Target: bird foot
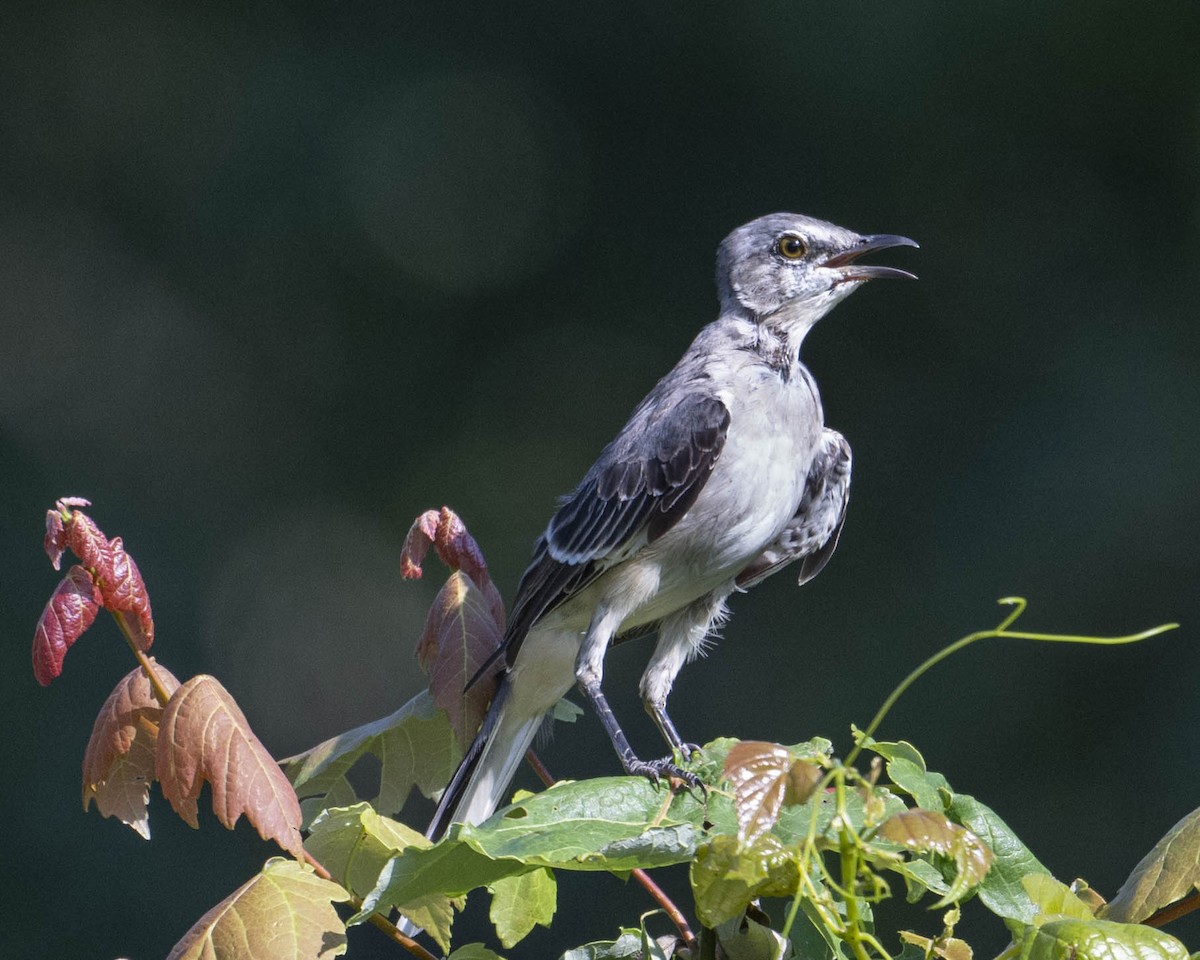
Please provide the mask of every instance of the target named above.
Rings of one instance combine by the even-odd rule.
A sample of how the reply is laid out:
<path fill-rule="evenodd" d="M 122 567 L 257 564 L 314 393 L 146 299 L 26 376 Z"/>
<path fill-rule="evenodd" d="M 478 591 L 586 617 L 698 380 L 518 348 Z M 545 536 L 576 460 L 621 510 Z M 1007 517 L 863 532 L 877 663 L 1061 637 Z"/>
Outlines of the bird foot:
<path fill-rule="evenodd" d="M 632 776 L 644 776 L 656 785 L 662 777 L 679 781 L 691 788 L 702 787 L 700 779 L 694 774 L 679 767 L 675 762 L 675 757 L 667 757 L 651 761 L 644 761 L 633 758 L 625 763 L 626 772 Z"/>

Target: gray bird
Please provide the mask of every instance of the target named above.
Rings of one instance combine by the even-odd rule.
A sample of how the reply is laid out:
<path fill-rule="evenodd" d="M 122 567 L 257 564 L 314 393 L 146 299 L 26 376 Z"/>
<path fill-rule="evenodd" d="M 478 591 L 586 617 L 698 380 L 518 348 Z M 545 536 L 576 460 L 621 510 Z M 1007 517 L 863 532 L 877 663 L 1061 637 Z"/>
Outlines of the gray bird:
<path fill-rule="evenodd" d="M 838 432 L 825 428 L 817 386 L 798 356 L 803 337 L 820 318 L 868 279 L 916 277 L 904 270 L 858 262 L 864 253 L 917 243 L 896 235 L 862 235 L 814 218 L 782 213 L 762 217 L 734 230 L 720 245 L 717 257 L 718 319 L 702 329 L 675 367 L 659 381 L 548 523 L 521 581 L 501 648 L 480 674 L 499 672 L 500 685 L 483 725 L 441 799 L 428 834 L 438 838 L 452 821 L 479 823 L 496 809 L 547 711 L 576 684 L 603 722 L 626 773 L 695 779 L 674 764 L 691 753 L 666 712 L 667 697 L 682 665 L 700 651 L 711 631 L 727 617 L 726 599 L 799 560 L 801 584 L 817 575 L 833 554 L 844 519 L 850 482 L 851 448 Z M 601 691 L 604 657 L 614 639 L 653 630 L 659 639 L 639 685 L 644 703 L 674 755 L 647 763 L 636 756 Z"/>

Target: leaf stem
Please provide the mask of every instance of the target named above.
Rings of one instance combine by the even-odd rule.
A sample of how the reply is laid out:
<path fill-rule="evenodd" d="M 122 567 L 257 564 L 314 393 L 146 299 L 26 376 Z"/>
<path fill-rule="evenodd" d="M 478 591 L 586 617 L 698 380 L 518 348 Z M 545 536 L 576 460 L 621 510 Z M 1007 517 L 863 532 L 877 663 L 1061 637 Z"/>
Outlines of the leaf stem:
<path fill-rule="evenodd" d="M 125 620 L 113 610 L 112 615 L 125 639 L 147 678 L 157 701 L 165 708 L 171 696 L 157 675 L 150 659 L 138 646 Z"/>
<path fill-rule="evenodd" d="M 1014 606 L 1013 611 L 1006 616 L 997 627 L 972 633 L 946 646 L 928 658 L 904 678 L 888 696 L 845 760 L 847 766 L 851 765 L 863 749 L 866 741 L 871 738 L 893 706 L 912 684 L 934 666 L 953 654 L 980 640 L 998 638 L 1058 643 L 1074 643 L 1109 646 L 1138 642 L 1177 628 L 1179 623 L 1162 624 L 1134 634 L 1115 637 L 1098 637 L 1013 631 L 1008 629 L 1024 612 L 1027 602 L 1024 598 L 1012 596 L 999 599 L 998 604 Z"/>

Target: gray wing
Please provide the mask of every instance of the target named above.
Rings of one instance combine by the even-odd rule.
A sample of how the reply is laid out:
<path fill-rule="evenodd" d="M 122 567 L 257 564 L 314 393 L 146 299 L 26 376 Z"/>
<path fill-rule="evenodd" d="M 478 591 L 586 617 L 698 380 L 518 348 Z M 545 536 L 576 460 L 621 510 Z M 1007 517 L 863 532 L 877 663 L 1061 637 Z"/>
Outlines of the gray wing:
<path fill-rule="evenodd" d="M 797 560 L 801 561 L 799 583 L 804 584 L 816 576 L 827 563 L 836 548 L 844 522 L 848 502 L 852 460 L 849 444 L 840 433 L 827 429 L 823 433 L 821 446 L 810 469 L 801 502 L 794 517 L 777 538 L 738 575 L 736 582 L 739 589 L 748 589 Z"/>
<path fill-rule="evenodd" d="M 502 655 L 511 664 L 531 626 L 613 565 L 665 534 L 693 506 L 723 448 L 730 422 L 729 409 L 716 397 L 694 394 L 672 404 L 655 391 L 639 406 L 622 432 L 602 453 L 575 491 L 565 500 L 535 545 L 533 560 L 521 579 L 500 652 L 478 673 L 482 675 L 494 667 Z"/>

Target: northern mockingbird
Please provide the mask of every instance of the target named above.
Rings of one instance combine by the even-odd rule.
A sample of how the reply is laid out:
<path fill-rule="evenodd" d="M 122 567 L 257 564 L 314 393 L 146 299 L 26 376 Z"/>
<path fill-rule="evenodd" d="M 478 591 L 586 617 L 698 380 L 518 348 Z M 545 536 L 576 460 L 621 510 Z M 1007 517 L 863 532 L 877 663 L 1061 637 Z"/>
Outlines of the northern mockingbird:
<path fill-rule="evenodd" d="M 905 270 L 859 263 L 862 254 L 914 242 L 902 236 L 860 234 L 813 218 L 780 212 L 736 228 L 720 245 L 716 261 L 720 316 L 701 330 L 676 366 L 658 382 L 550 521 L 521 580 L 501 648 L 480 673 L 500 672 L 500 685 L 482 727 L 442 797 L 428 834 L 438 838 L 452 821 L 479 822 L 494 812 L 545 715 L 574 684 L 586 695 L 604 725 L 627 773 L 696 779 L 675 766 L 674 757 L 690 754 L 666 712 L 666 699 L 681 667 L 701 650 L 712 628 L 727 617 L 726 599 L 797 560 L 802 584 L 818 574 L 836 548 L 848 498 L 852 452 L 843 436 L 825 426 L 817 386 L 798 354 L 806 333 L 831 308 L 871 278 L 915 278 Z M 636 757 L 601 691 L 604 657 L 613 640 L 654 629 L 658 641 L 640 684 L 643 702 L 674 754 L 648 763 Z"/>

